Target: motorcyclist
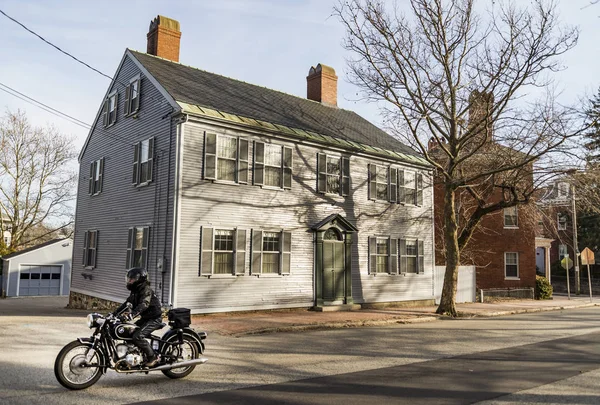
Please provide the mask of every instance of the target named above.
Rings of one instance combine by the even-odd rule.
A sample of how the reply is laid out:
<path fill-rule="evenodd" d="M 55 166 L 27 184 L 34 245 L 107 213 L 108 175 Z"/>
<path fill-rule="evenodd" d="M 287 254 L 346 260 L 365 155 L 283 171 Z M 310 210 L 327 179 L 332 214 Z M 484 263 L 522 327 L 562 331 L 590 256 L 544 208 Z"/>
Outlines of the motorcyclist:
<path fill-rule="evenodd" d="M 145 367 L 153 367 L 159 362 L 159 358 L 155 354 L 149 343 L 146 339 L 153 331 L 161 328 L 162 320 L 162 313 L 160 301 L 150 286 L 147 270 L 139 267 L 135 267 L 128 270 L 126 274 L 126 288 L 132 292 L 127 299 L 114 313 L 118 313 L 126 308 L 129 302 L 132 306 L 131 313 L 132 319 L 140 315 L 140 319 L 134 323 L 140 328 L 132 335 L 132 341 L 145 355 L 146 358 Z"/>

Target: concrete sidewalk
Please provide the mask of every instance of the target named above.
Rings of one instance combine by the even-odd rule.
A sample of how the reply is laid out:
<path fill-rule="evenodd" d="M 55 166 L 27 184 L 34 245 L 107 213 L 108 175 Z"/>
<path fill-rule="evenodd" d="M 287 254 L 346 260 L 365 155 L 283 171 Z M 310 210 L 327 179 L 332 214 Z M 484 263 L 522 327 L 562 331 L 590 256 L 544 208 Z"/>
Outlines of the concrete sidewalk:
<path fill-rule="evenodd" d="M 230 336 L 291 331 L 368 326 L 377 326 L 394 324 L 426 322 L 451 318 L 435 314 L 436 306 L 374 309 L 366 309 L 344 312 L 317 312 L 304 309 L 263 311 L 242 313 L 224 314 L 193 315 L 193 327 L 198 330 Z M 569 309 L 596 306 L 600 306 L 600 299 L 594 299 L 591 303 L 589 297 L 572 295 L 570 300 L 565 296 L 558 295 L 551 300 L 510 300 L 491 303 L 467 303 L 457 304 L 457 310 L 461 318 L 468 317 L 488 317 L 524 313 Z"/>

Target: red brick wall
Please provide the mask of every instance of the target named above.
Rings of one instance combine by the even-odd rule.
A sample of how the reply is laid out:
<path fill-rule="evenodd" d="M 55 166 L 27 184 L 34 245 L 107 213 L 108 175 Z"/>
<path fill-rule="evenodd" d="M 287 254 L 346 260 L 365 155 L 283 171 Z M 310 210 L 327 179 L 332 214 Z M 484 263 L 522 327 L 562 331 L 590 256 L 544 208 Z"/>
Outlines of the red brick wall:
<path fill-rule="evenodd" d="M 147 35 L 147 53 L 167 59 L 175 62 L 179 62 L 180 44 L 181 32 L 177 31 L 156 24 L 156 28 L 152 29 Z"/>
<path fill-rule="evenodd" d="M 316 101 L 335 106 L 337 106 L 337 76 L 334 69 L 327 66 L 321 65 L 323 67 L 307 77 L 307 98 Z"/>

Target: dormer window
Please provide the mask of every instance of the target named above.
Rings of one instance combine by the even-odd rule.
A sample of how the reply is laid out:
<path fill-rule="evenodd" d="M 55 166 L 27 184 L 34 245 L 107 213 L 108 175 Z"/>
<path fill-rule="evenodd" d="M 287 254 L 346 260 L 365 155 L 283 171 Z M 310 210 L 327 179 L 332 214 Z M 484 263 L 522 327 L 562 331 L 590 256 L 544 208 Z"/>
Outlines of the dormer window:
<path fill-rule="evenodd" d="M 130 115 L 135 113 L 139 110 L 140 102 L 140 90 L 141 80 L 139 75 L 131 79 L 129 86 L 128 84 L 125 90 L 125 116 Z"/>
<path fill-rule="evenodd" d="M 113 125 L 116 121 L 117 115 L 118 99 L 118 95 L 117 91 L 112 91 L 114 92 L 110 93 L 105 101 L 103 108 L 103 125 L 106 127 Z"/>

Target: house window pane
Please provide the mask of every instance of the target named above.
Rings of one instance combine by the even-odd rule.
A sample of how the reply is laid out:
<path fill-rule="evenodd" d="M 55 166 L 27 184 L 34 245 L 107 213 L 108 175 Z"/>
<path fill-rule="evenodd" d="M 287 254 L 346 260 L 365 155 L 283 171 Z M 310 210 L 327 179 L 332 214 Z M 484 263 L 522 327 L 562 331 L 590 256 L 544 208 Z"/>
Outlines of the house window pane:
<path fill-rule="evenodd" d="M 518 253 L 507 253 L 509 252 L 505 253 L 505 275 L 507 278 L 510 277 L 516 278 L 519 276 L 518 273 Z"/>
<path fill-rule="evenodd" d="M 516 227 L 517 225 L 517 218 L 518 220 L 517 211 L 517 207 L 515 206 L 513 207 L 505 208 L 504 211 L 504 226 L 507 227 Z"/>
<path fill-rule="evenodd" d="M 376 178 L 377 188 L 377 199 L 382 200 L 388 200 L 388 172 L 386 167 L 377 166 L 376 170 L 377 170 Z"/>
<path fill-rule="evenodd" d="M 559 245 L 559 260 L 562 260 L 568 253 L 567 246 L 565 245 Z"/>
<path fill-rule="evenodd" d="M 138 91 L 139 81 L 137 80 L 131 83 L 131 93 L 130 97 L 132 100 L 136 98 L 138 95 Z"/>
<path fill-rule="evenodd" d="M 388 253 L 389 249 L 388 244 L 388 239 L 377 239 L 376 260 L 377 265 L 376 268 L 377 273 L 388 273 Z"/>
<path fill-rule="evenodd" d="M 566 230 L 567 228 L 567 218 L 566 214 L 562 213 L 559 213 L 557 217 L 558 219 L 558 230 Z"/>
<path fill-rule="evenodd" d="M 334 157 L 328 156 L 327 159 L 327 193 L 340 194 L 340 183 L 341 167 L 340 163 L 341 159 L 338 157 Z"/>
<path fill-rule="evenodd" d="M 276 232 L 264 232 L 263 237 L 263 264 L 262 273 L 270 273 L 279 274 L 279 261 L 280 253 L 279 255 L 280 245 L 280 234 Z"/>
<path fill-rule="evenodd" d="M 406 246 L 406 252 L 402 257 L 406 257 L 406 273 L 417 273 L 417 260 L 418 246 L 416 240 L 406 240 L 405 244 Z"/>
<path fill-rule="evenodd" d="M 144 183 L 149 180 L 149 144 L 150 140 L 148 139 L 141 142 L 140 159 L 140 183 Z"/>
<path fill-rule="evenodd" d="M 234 230 L 215 230 L 214 241 L 214 274 L 233 274 L 233 250 Z"/>
<path fill-rule="evenodd" d="M 404 203 L 409 204 L 416 205 L 416 184 L 415 177 L 416 173 L 411 171 L 405 171 L 404 175 L 404 179 L 405 197 Z"/>
<path fill-rule="evenodd" d="M 270 144 L 265 144 L 264 157 L 264 184 L 268 186 L 281 187 L 282 150 L 281 146 Z"/>

